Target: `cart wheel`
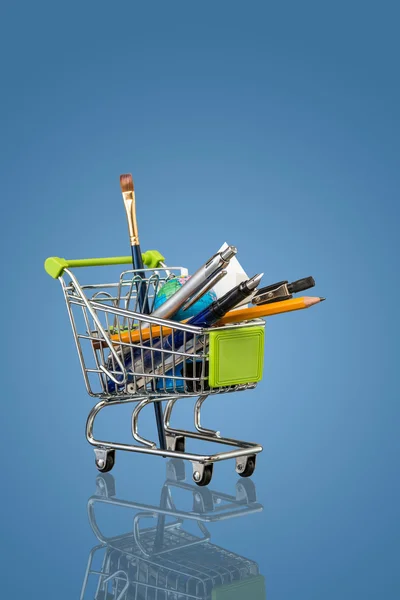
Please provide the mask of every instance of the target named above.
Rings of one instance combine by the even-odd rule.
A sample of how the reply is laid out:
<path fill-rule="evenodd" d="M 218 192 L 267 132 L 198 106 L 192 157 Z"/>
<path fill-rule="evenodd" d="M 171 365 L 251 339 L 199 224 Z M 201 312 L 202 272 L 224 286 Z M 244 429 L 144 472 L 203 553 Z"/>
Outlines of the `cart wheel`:
<path fill-rule="evenodd" d="M 180 452 L 185 452 L 185 437 L 183 436 L 178 436 L 176 437 L 175 446 L 175 451 Z"/>
<path fill-rule="evenodd" d="M 204 486 L 208 485 L 211 481 L 213 472 L 213 464 L 208 464 L 203 467 L 202 471 L 200 471 L 196 469 L 193 474 L 193 479 L 198 486 Z"/>
<path fill-rule="evenodd" d="M 254 472 L 256 465 L 256 455 L 251 455 L 242 459 L 237 463 L 236 468 L 237 473 L 242 477 L 250 477 Z"/>
<path fill-rule="evenodd" d="M 214 511 L 214 503 L 212 494 L 210 490 L 206 488 L 202 490 L 196 491 L 193 498 L 193 512 L 202 514 L 207 512 Z"/>
<path fill-rule="evenodd" d="M 236 500 L 241 503 L 248 504 L 255 503 L 257 498 L 256 495 L 256 490 L 255 485 L 253 481 L 249 479 L 243 481 L 239 480 L 236 485 Z"/>
<path fill-rule="evenodd" d="M 185 452 L 185 437 L 181 435 L 167 435 L 166 438 L 167 449 L 173 452 Z"/>
<path fill-rule="evenodd" d="M 112 475 L 104 473 L 106 474 L 97 476 L 96 481 L 96 495 L 101 496 L 106 498 L 110 498 L 116 495 L 115 481 Z"/>
<path fill-rule="evenodd" d="M 115 451 L 113 450 L 109 452 L 108 452 L 105 460 L 102 458 L 98 458 L 96 457 L 95 463 L 97 468 L 100 472 L 105 473 L 111 471 L 114 466 L 115 462 Z"/>
<path fill-rule="evenodd" d="M 185 480 L 185 464 L 183 460 L 179 459 L 171 459 L 167 464 L 167 479 L 174 481 L 181 481 Z"/>

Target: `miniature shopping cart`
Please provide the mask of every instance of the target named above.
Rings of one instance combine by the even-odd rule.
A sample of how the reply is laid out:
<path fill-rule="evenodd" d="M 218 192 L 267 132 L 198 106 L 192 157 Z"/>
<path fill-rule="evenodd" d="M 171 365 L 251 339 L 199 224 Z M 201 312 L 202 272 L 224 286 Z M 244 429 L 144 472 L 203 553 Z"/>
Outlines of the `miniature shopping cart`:
<path fill-rule="evenodd" d="M 201 489 L 184 482 L 168 479 L 162 487 L 159 505 L 117 498 L 115 488 L 115 482 L 111 474 L 98 476 L 96 493 L 88 500 L 88 513 L 90 525 L 100 543 L 90 553 L 82 587 L 81 600 L 91 597 L 97 600 L 126 600 L 130 599 L 173 600 L 266 600 L 265 581 L 256 562 L 212 543 L 211 534 L 205 523 L 247 516 L 263 510 L 262 504 L 257 503 L 255 487 L 250 480 L 237 483 L 235 496 L 206 488 Z M 109 511 L 122 520 L 124 511 L 133 525 L 127 533 L 107 536 L 101 531 L 100 520 L 95 516 L 101 509 L 109 524 Z M 180 508 L 188 496 L 193 498 L 193 511 Z"/>
<path fill-rule="evenodd" d="M 257 453 L 262 451 L 261 445 L 222 437 L 220 433 L 203 427 L 200 419 L 201 407 L 208 396 L 254 388 L 262 375 L 264 343 L 264 321 L 259 319 L 250 322 L 220 327 L 202 328 L 179 322 L 156 318 L 138 311 L 138 300 L 143 294 L 143 285 L 151 312 L 158 290 L 173 276 L 185 277 L 189 274 L 184 267 L 166 267 L 163 256 L 156 251 L 148 251 L 142 255 L 146 268 L 140 277 L 135 269 L 123 271 L 117 282 L 101 284 L 80 284 L 70 268 L 79 267 L 106 266 L 131 263 L 131 257 L 122 257 L 99 259 L 67 260 L 54 257 L 46 259 L 45 270 L 60 281 L 66 302 L 78 354 L 88 395 L 100 399 L 90 413 L 87 421 L 86 434 L 88 442 L 95 447 L 96 465 L 100 472 L 110 471 L 115 461 L 115 449 L 186 459 L 193 463 L 193 479 L 199 486 L 210 483 L 215 462 L 232 458 L 236 459 L 236 471 L 245 478 L 254 472 Z M 136 402 L 132 415 L 132 436 L 138 444 L 126 444 L 95 439 L 93 433 L 94 421 L 101 410 L 107 406 Z M 143 408 L 149 404 L 167 400 L 164 418 L 167 448 L 163 449 L 139 434 L 138 417 Z M 178 399 L 197 397 L 194 409 L 194 431 L 175 429 L 170 424 L 173 409 Z M 185 452 L 186 437 L 233 446 L 232 450 L 205 455 Z"/>

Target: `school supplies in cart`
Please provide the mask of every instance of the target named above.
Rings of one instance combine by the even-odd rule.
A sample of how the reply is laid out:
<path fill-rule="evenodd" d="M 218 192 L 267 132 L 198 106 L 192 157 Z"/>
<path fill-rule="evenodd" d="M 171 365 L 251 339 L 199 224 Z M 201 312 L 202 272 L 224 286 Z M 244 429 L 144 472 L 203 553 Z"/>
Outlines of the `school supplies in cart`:
<path fill-rule="evenodd" d="M 133 376 L 127 375 L 132 379 L 136 371 L 143 371 L 147 373 L 154 372 L 165 360 L 164 351 L 174 351 L 185 346 L 189 347 L 189 344 L 195 336 L 189 332 L 182 332 L 176 331 L 165 337 L 157 340 L 149 340 L 136 349 L 132 351 L 132 347 L 127 347 L 123 348 L 119 358 L 124 361 L 125 368 L 131 372 Z M 239 302 L 249 295 L 256 287 L 261 279 L 262 275 L 257 275 L 252 278 L 238 285 L 232 290 L 228 292 L 220 299 L 216 300 L 199 313 L 187 321 L 187 325 L 191 325 L 203 328 L 207 328 L 213 325 Z M 115 388 L 114 380 L 108 381 L 108 390 L 113 392 Z M 114 367 L 111 354 L 109 368 Z M 179 359 L 175 357 L 175 366 Z M 182 362 L 186 358 L 182 356 Z M 197 344 L 193 343 L 192 348 Z"/>
<path fill-rule="evenodd" d="M 242 280 L 211 303 L 207 297 L 204 309 L 184 322 L 175 320 L 178 311 L 192 307 L 208 294 L 216 282 L 224 281 L 226 272 L 237 251 L 235 246 L 225 246 L 189 277 L 187 268 L 166 266 L 164 257 L 158 251 L 146 251 L 140 258 L 121 257 L 68 260 L 51 256 L 44 265 L 49 274 L 60 281 L 66 303 L 87 392 L 98 401 L 89 414 L 86 427 L 86 439 L 95 448 L 96 466 L 101 473 L 113 469 L 116 449 L 187 460 L 192 463 L 194 481 L 201 487 L 211 482 L 214 463 L 235 458 L 237 473 L 243 477 L 250 477 L 255 470 L 257 454 L 263 450 L 261 444 L 224 437 L 217 431 L 203 427 L 201 423 L 201 409 L 206 399 L 217 395 L 254 389 L 263 375 L 265 316 L 303 309 L 318 303 L 322 299 L 309 297 L 278 299 L 304 289 L 312 282 L 292 284 L 283 281 L 271 290 L 261 289 L 260 304 L 238 309 L 242 303 L 256 302 L 261 275 Z M 96 418 L 106 407 L 135 402 L 131 420 L 131 431 L 135 443 L 131 444 L 95 438 L 93 431 Z M 72 270 L 76 268 L 133 264 L 138 268 L 125 270 L 109 283 L 81 284 Z M 160 445 L 140 435 L 138 422 L 141 411 L 150 404 L 161 405 L 164 400 L 166 404 L 165 412 L 156 411 Z M 194 431 L 176 428 L 171 425 L 172 416 L 177 400 L 196 397 L 194 411 Z M 185 451 L 188 438 L 230 446 L 229 450 L 204 453 Z M 155 308 L 155 301 L 162 296 L 163 287 L 176 277 L 182 283 Z M 124 199 L 135 200 L 131 190 L 123 189 Z M 274 298 L 272 303 L 268 295 L 272 290 Z M 140 247 L 131 237 L 132 246 Z"/>
<path fill-rule="evenodd" d="M 218 322 L 219 325 L 225 325 L 231 323 L 242 323 L 246 321 L 268 317 L 279 314 L 310 308 L 325 300 L 325 298 L 317 297 L 299 297 L 286 300 L 278 301 L 245 308 L 237 308 L 226 313 Z M 172 330 L 167 326 L 161 327 L 154 325 L 151 328 L 138 330 L 136 329 L 129 331 L 128 330 L 122 331 L 118 334 L 112 334 L 110 339 L 116 343 L 123 342 L 132 342 L 145 341 L 151 338 L 157 338 L 161 335 L 167 336 L 171 334 Z M 103 343 L 98 340 L 97 345 Z"/>
<path fill-rule="evenodd" d="M 186 459 L 193 463 L 193 478 L 198 485 L 206 485 L 211 481 L 214 463 L 231 458 L 236 460 L 236 471 L 243 476 L 250 476 L 255 468 L 256 456 L 262 449 L 261 445 L 224 437 L 218 432 L 203 428 L 200 422 L 201 408 L 207 397 L 220 393 L 228 393 L 254 388 L 262 375 L 264 328 L 265 322 L 258 320 L 246 325 L 246 348 L 254 360 L 238 361 L 233 373 L 231 363 L 232 356 L 237 354 L 239 330 L 244 327 L 241 323 L 226 328 L 204 327 L 171 321 L 130 310 L 130 306 L 136 306 L 137 290 L 135 283 L 135 270 L 124 271 L 119 280 L 114 283 L 81 285 L 69 266 L 69 261 L 52 257 L 46 261 L 46 270 L 59 280 L 65 297 L 84 378 L 88 394 L 100 399 L 88 416 L 86 431 L 87 440 L 95 447 L 96 465 L 101 472 L 109 471 L 114 465 L 116 449 Z M 129 402 L 137 403 L 132 415 L 132 434 L 137 444 L 127 444 L 94 438 L 93 429 L 96 416 L 105 408 Z M 167 449 L 158 448 L 155 442 L 146 439 L 138 433 L 138 416 L 147 405 L 167 399 L 164 420 Z M 151 308 L 158 289 L 173 274 L 180 276 L 188 272 L 181 267 L 164 268 L 156 265 L 153 269 L 145 268 L 143 280 L 147 287 L 147 297 Z M 173 409 L 178 399 L 197 396 L 194 419 L 195 431 L 179 430 L 170 425 Z M 235 449 L 208 454 L 185 452 L 185 441 L 190 438 L 231 446 Z M 140 339 L 141 333 L 153 325 L 159 325 L 161 336 L 153 341 L 150 328 L 150 344 L 145 345 Z M 74 260 L 75 267 L 115 264 L 115 259 Z M 111 335 L 121 336 L 132 331 L 139 333 L 139 342 L 114 342 Z M 164 325 L 172 331 L 170 347 L 162 347 L 166 339 L 162 332 Z M 224 338 L 211 345 L 211 341 L 218 331 L 225 333 Z M 155 255 L 148 251 L 142 260 L 148 264 Z M 131 354 L 132 371 L 126 363 L 126 352 Z M 210 381 L 206 371 L 213 369 L 214 379 Z M 142 365 L 136 361 L 137 353 L 142 355 Z M 154 363 L 149 373 L 145 367 Z M 177 348 L 176 338 L 181 345 Z"/>

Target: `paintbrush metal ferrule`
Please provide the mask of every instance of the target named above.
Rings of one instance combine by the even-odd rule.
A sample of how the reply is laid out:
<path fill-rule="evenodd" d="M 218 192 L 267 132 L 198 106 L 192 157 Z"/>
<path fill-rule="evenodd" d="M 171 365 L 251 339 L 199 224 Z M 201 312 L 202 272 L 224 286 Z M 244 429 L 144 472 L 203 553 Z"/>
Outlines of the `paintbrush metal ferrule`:
<path fill-rule="evenodd" d="M 131 246 L 135 246 L 139 245 L 139 241 L 137 221 L 136 216 L 135 195 L 134 191 L 123 191 L 122 194 L 127 217 L 130 242 Z"/>

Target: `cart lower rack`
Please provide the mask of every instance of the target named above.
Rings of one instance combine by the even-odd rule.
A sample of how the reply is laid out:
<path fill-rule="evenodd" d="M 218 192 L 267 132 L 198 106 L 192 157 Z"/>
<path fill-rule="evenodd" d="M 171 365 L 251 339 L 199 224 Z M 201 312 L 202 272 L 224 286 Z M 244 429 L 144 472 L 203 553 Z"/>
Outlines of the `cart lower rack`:
<path fill-rule="evenodd" d="M 264 342 L 264 320 L 256 320 L 247 323 L 207 329 L 155 317 L 138 312 L 137 300 L 144 290 L 151 310 L 158 291 L 172 276 L 186 277 L 188 273 L 184 267 L 166 267 L 160 254 L 154 250 L 144 253 L 145 279 L 132 270 L 123 271 L 117 282 L 101 284 L 97 283 L 81 285 L 71 270 L 72 267 L 104 266 L 130 263 L 130 257 L 68 261 L 53 257 L 46 260 L 45 267 L 49 274 L 60 281 L 66 303 L 87 392 L 98 401 L 89 414 L 86 427 L 86 438 L 95 449 L 96 465 L 99 471 L 107 472 L 114 466 L 116 450 L 144 453 L 188 460 L 193 464 L 193 480 L 202 487 L 211 481 L 214 462 L 235 458 L 237 473 L 245 478 L 253 474 L 256 463 L 256 455 L 263 450 L 259 444 L 223 437 L 220 432 L 203 427 L 201 423 L 201 409 L 206 399 L 216 394 L 247 390 L 255 387 L 261 378 Z M 104 408 L 135 402 L 131 420 L 131 429 L 135 444 L 126 444 L 94 438 L 94 424 L 97 416 Z M 167 448 L 162 450 L 155 442 L 140 436 L 138 421 L 141 411 L 150 404 L 166 400 L 164 419 Z M 171 424 L 172 414 L 177 401 L 188 397 L 197 398 L 194 409 L 194 430 L 176 429 Z M 185 446 L 188 438 L 231 446 L 231 450 L 210 454 L 187 453 Z"/>

